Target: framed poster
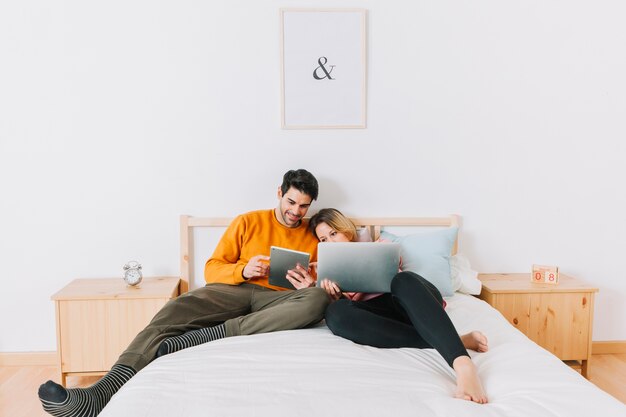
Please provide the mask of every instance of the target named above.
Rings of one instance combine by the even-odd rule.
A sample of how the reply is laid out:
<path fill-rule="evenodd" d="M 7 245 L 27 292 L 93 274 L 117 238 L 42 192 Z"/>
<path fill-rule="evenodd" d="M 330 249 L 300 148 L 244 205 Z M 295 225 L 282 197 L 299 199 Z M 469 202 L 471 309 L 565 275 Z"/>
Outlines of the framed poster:
<path fill-rule="evenodd" d="M 367 13 L 365 9 L 288 9 L 280 9 L 281 31 L 281 106 L 282 128 L 287 129 L 366 128 L 366 33 Z"/>

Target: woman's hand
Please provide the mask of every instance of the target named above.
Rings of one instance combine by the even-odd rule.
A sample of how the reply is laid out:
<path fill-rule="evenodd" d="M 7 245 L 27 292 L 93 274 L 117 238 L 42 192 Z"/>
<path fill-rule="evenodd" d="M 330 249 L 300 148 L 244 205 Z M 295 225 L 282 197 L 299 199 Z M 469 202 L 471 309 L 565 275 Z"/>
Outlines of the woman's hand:
<path fill-rule="evenodd" d="M 337 300 L 341 298 L 342 294 L 341 290 L 337 284 L 327 279 L 323 279 L 320 284 L 320 285 L 327 293 L 331 298 L 332 299 L 336 301 Z"/>
<path fill-rule="evenodd" d="M 316 282 L 309 271 L 298 264 L 295 269 L 288 270 L 286 275 L 286 279 L 297 289 L 307 288 L 314 286 Z"/>

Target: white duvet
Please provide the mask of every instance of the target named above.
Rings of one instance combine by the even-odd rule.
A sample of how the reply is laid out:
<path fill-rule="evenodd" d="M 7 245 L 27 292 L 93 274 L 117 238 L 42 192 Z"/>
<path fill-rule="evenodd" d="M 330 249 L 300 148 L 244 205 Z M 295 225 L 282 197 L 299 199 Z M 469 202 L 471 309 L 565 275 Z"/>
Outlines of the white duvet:
<path fill-rule="evenodd" d="M 512 416 L 612 417 L 626 416 L 626 406 L 602 391 L 511 326 L 498 312 L 482 301 L 467 295 L 457 294 L 448 300 L 447 311 L 460 334 L 481 329 L 489 338 L 490 350 L 486 353 L 470 352 L 477 366 L 490 402 L 483 405 L 453 398 L 455 387 L 454 373 L 436 351 L 429 349 L 381 349 L 358 345 L 334 335 L 323 325 L 316 328 L 228 338 L 181 351 L 158 359 L 140 372 L 117 393 L 99 416 L 104 417 L 243 416 L 258 417 L 387 416 Z"/>

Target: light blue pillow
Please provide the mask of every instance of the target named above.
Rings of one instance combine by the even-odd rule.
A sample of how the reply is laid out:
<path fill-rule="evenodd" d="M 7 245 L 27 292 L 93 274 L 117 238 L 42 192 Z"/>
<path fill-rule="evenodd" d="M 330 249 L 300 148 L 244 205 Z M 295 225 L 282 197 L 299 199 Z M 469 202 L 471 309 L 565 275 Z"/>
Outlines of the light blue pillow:
<path fill-rule="evenodd" d="M 401 244 L 402 270 L 415 272 L 436 286 L 443 296 L 452 296 L 454 292 L 452 285 L 450 262 L 451 251 L 457 237 L 458 231 L 457 226 L 444 229 L 428 232 L 399 236 L 383 231 L 380 238 Z"/>

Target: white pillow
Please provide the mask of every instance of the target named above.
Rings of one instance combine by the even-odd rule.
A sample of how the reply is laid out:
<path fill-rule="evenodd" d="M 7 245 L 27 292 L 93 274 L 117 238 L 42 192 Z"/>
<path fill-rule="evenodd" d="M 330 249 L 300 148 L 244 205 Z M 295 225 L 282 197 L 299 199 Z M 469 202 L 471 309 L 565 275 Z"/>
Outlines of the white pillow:
<path fill-rule="evenodd" d="M 357 229 L 357 237 L 356 241 L 359 242 L 372 242 L 372 239 L 369 228 L 363 227 Z"/>
<path fill-rule="evenodd" d="M 482 285 L 481 281 L 477 279 L 478 272 L 472 270 L 468 259 L 464 256 L 460 254 L 455 255 L 450 257 L 450 266 L 453 290 L 466 294 L 473 295 L 479 295 L 481 291 Z"/>

